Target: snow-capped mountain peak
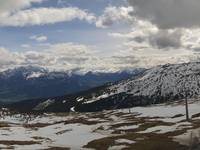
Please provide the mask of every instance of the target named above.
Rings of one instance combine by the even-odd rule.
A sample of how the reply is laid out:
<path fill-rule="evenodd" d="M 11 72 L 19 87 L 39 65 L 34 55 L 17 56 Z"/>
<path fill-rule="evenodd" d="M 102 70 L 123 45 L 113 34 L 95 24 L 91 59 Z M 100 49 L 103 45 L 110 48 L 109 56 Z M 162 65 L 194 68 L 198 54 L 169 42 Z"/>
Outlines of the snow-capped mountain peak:
<path fill-rule="evenodd" d="M 28 80 L 29 79 L 38 78 L 46 74 L 39 72 L 31 72 L 33 73 L 29 75 L 25 78 Z"/>

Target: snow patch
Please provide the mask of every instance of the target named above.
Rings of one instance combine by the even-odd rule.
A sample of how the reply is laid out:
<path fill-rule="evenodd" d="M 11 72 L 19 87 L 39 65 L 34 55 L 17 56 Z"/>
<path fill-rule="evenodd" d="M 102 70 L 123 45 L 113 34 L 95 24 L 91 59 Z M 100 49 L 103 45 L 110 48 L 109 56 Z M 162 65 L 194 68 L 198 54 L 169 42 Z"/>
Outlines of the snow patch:
<path fill-rule="evenodd" d="M 131 140 L 125 139 L 119 139 L 114 142 L 118 143 L 122 143 L 133 144 L 137 142 Z"/>
<path fill-rule="evenodd" d="M 25 78 L 28 80 L 34 78 L 38 78 L 44 75 L 44 73 L 38 72 L 31 72 L 33 73 L 29 75 Z"/>
<path fill-rule="evenodd" d="M 55 103 L 55 100 L 51 99 L 49 99 L 44 102 L 38 104 L 33 110 L 40 111 L 38 110 L 43 110 L 52 104 Z"/>

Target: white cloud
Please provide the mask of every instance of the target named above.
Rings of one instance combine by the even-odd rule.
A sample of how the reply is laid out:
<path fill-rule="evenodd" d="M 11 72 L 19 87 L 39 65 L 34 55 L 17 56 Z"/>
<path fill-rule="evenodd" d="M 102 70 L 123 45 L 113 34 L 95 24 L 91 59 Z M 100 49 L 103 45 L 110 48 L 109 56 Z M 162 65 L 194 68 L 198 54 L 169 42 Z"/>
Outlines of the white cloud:
<path fill-rule="evenodd" d="M 84 20 L 88 22 L 88 23 L 92 23 L 96 24 L 97 27 L 104 28 L 110 26 L 116 22 L 121 22 L 123 19 L 123 22 L 131 22 L 135 19 L 130 14 L 134 12 L 133 7 L 118 7 L 112 6 L 106 7 L 102 15 L 97 18 L 93 13 L 89 13 L 87 10 L 83 10 L 76 7 L 69 7 L 55 8 L 49 7 L 31 8 L 32 3 L 46 1 L 44 0 L 17 0 L 15 1 L 11 0 L 7 0 L 9 1 L 4 1 L 0 2 L 0 26 L 11 26 L 18 27 L 16 26 L 22 27 L 27 26 L 40 25 L 53 24 L 55 23 L 71 21 L 75 19 Z"/>
<path fill-rule="evenodd" d="M 29 38 L 38 42 L 44 42 L 48 40 L 48 37 L 43 35 L 36 35 L 32 36 Z"/>
<path fill-rule="evenodd" d="M 32 3 L 39 3 L 45 0 L 1 0 L 0 3 L 0 15 L 5 15 L 9 13 L 15 12 L 22 9 L 30 7 Z"/>
<path fill-rule="evenodd" d="M 133 21 L 133 17 L 130 15 L 133 11 L 133 8 L 131 7 L 120 7 L 110 6 L 106 8 L 105 9 L 103 15 L 99 17 L 97 21 L 96 22 L 96 26 L 98 27 L 105 28 L 110 26 L 117 22 L 122 22 L 120 21 L 129 22 Z"/>
<path fill-rule="evenodd" d="M 0 26 L 19 26 L 21 27 L 26 26 L 39 25 L 52 24 L 56 23 L 63 22 L 71 21 L 75 19 L 84 20 L 90 23 L 94 22 L 96 18 L 95 17 L 93 14 L 87 12 L 87 11 L 74 7 L 70 7 L 66 8 L 35 8 L 17 11 L 16 13 L 10 13 L 3 15 L 0 16 Z"/>
<path fill-rule="evenodd" d="M 118 32 L 108 33 L 108 35 L 114 38 L 121 38 L 121 49 L 134 49 L 134 51 L 130 51 L 129 55 L 135 54 L 134 60 L 137 55 L 136 51 L 140 51 L 144 56 L 140 59 L 151 57 L 148 57 L 152 54 L 147 52 L 151 51 L 154 55 L 158 54 L 156 58 L 153 55 L 151 59 L 156 61 L 149 61 L 153 64 L 160 64 L 155 62 L 157 61 L 161 63 L 163 58 L 163 57 L 170 62 L 177 62 L 182 61 L 181 57 L 186 61 L 186 57 L 192 59 L 193 56 L 197 61 L 196 56 L 200 50 L 200 33 L 199 29 L 200 23 L 200 15 L 199 17 L 200 9 L 200 1 L 196 0 L 190 0 L 192 1 L 184 0 L 128 0 L 130 5 L 129 5 L 133 10 L 128 15 L 127 20 L 132 20 L 128 22 L 132 25 L 132 30 L 126 33 L 122 33 Z M 103 19 L 108 18 L 108 20 L 111 20 L 111 24 L 124 21 L 124 18 L 113 19 L 109 19 L 109 17 L 102 17 Z M 115 16 L 110 18 L 114 18 L 121 15 L 121 12 L 119 10 L 114 12 Z M 104 16 L 112 16 L 114 11 L 104 11 L 108 14 Z M 166 52 L 168 51 L 175 53 L 173 61 L 171 59 L 172 53 Z M 159 55 L 162 59 L 159 61 Z M 177 56 L 176 53 L 181 53 Z M 164 56 L 161 54 L 164 53 Z M 195 53 L 195 55 L 192 54 Z"/>
<path fill-rule="evenodd" d="M 21 47 L 24 48 L 29 48 L 32 47 L 28 44 L 22 44 Z"/>
<path fill-rule="evenodd" d="M 100 59 L 95 56 L 95 51 L 90 48 L 89 46 L 71 43 L 61 43 L 59 44 L 49 45 L 46 49 L 42 51 L 38 51 L 14 52 L 10 51 L 4 48 L 0 48 L 0 70 L 2 70 L 22 65 L 32 65 L 44 67 L 54 70 L 68 70 L 79 69 L 82 71 L 88 71 L 88 69 L 96 69 L 99 67 L 94 65 Z"/>
<path fill-rule="evenodd" d="M 100 52 L 96 52 L 92 47 L 85 45 L 70 43 L 61 43 L 52 45 L 48 43 L 42 43 L 48 40 L 48 37 L 41 35 L 36 35 L 29 38 L 38 42 L 42 42 L 38 44 L 45 50 L 39 51 L 40 50 L 21 52 L 12 52 L 4 48 L 0 48 L 0 68 L 5 69 L 21 65 L 37 65 L 51 69 L 62 70 L 80 70 L 81 72 L 94 71 L 115 71 L 137 67 L 151 67 L 157 65 L 169 63 L 178 63 L 199 60 L 200 56 L 200 32 L 199 28 L 192 29 L 191 27 L 199 25 L 199 20 L 196 14 L 191 18 L 182 19 L 183 15 L 188 15 L 184 13 L 180 14 L 183 11 L 181 7 L 177 8 L 179 4 L 184 5 L 184 8 L 189 8 L 192 4 L 186 5 L 187 4 L 186 0 L 174 2 L 176 0 L 147 0 L 130 0 L 131 7 L 119 7 L 111 6 L 107 7 L 101 16 L 97 17 L 93 14 L 88 12 L 87 10 L 83 10 L 76 7 L 52 8 L 31 8 L 31 4 L 34 2 L 42 2 L 42 0 L 7 0 L 9 1 L 0 4 L 0 26 L 9 26 L 20 27 L 36 25 L 54 24 L 54 23 L 71 21 L 75 19 L 82 20 L 96 25 L 97 27 L 104 28 L 111 26 L 114 24 L 127 23 L 132 27 L 131 31 L 122 33 L 116 31 L 108 34 L 110 36 L 114 38 L 120 38 L 115 46 L 118 45 L 117 49 L 111 50 L 113 52 L 111 56 L 99 56 Z M 29 45 L 23 43 L 22 47 L 29 48 Z M 198 0 L 192 0 L 193 4 L 198 4 Z M 198 6 L 195 6 L 194 11 L 198 12 Z M 189 16 L 193 15 L 187 11 Z M 166 5 L 166 8 L 162 7 L 163 5 Z M 196 18 L 196 21 L 192 20 Z"/>
<path fill-rule="evenodd" d="M 6 67 L 6 69 L 13 66 L 20 64 L 22 62 L 21 55 L 17 53 L 13 52 L 10 52 L 10 51 L 6 49 L 1 47 L 0 50 L 0 63 L 1 69 L 5 69 Z"/>
<path fill-rule="evenodd" d="M 134 67 L 152 67 L 158 65 L 170 63 L 181 63 L 186 62 L 199 61 L 200 55 L 200 29 L 186 29 L 182 28 L 172 29 L 160 29 L 155 25 L 148 21 L 137 19 L 132 25 L 132 30 L 128 32 L 118 32 L 108 33 L 108 35 L 114 38 L 121 38 L 121 45 L 118 50 L 115 50 L 115 54 L 113 56 L 112 61 L 114 65 L 112 66 L 123 69 Z M 119 42 L 116 44 L 120 44 Z"/>
<path fill-rule="evenodd" d="M 121 50 L 118 49 L 112 56 L 99 56 L 97 51 L 90 46 L 72 43 L 61 43 L 48 46 L 45 50 L 41 51 L 36 50 L 36 51 L 17 52 L 13 52 L 8 50 L 4 48 L 0 48 L 0 70 L 3 70 L 23 65 L 32 65 L 36 66 L 45 67 L 51 70 L 69 70 L 67 71 L 75 70 L 81 72 L 86 72 L 90 71 L 99 72 L 113 72 L 126 69 L 131 69 L 137 67 L 151 67 L 157 65 L 169 63 L 177 63 L 193 61 L 197 61 L 200 57 L 200 53 L 198 53 L 188 50 L 177 49 L 177 53 L 174 54 L 174 50 L 170 49 L 166 51 L 161 51 L 158 49 L 153 49 L 148 45 L 144 46 L 144 44 L 137 44 L 133 41 L 129 41 L 123 46 Z"/>
<path fill-rule="evenodd" d="M 162 65 L 170 63 L 172 64 L 175 63 L 182 63 L 189 62 L 198 61 L 200 57 L 200 53 L 197 53 L 193 51 L 187 49 L 177 48 L 176 49 L 172 48 L 164 51 L 159 49 L 153 48 L 149 45 L 146 42 L 146 46 L 144 43 L 139 44 L 134 41 L 130 41 L 123 45 L 123 46 L 121 51 L 117 51 L 113 56 L 114 57 L 112 61 L 117 67 L 122 69 L 126 68 L 137 67 L 143 67 L 147 68 L 159 65 Z"/>

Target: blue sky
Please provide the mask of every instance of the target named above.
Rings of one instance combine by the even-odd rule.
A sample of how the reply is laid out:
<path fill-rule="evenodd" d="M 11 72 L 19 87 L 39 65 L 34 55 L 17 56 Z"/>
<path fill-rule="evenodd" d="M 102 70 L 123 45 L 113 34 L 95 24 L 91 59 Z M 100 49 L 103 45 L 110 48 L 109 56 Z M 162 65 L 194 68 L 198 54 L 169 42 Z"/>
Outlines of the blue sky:
<path fill-rule="evenodd" d="M 33 65 L 47 68 L 51 70 L 77 70 L 81 72 L 93 71 L 98 72 L 114 72 L 124 70 L 130 70 L 140 67 L 147 68 L 168 63 L 179 63 L 195 61 L 199 61 L 200 37 L 200 19 L 199 15 L 200 11 L 200 2 L 196 0 L 187 1 L 165 0 L 150 0 L 146 1 L 136 0 L 2 0 L 0 3 L 0 70 L 4 70 L 20 66 Z"/>
<path fill-rule="evenodd" d="M 93 24 L 89 24 L 86 22 L 75 19 L 69 22 L 61 22 L 53 24 L 43 25 L 30 26 L 20 27 L 1 27 L 0 30 L 0 37 L 0 45 L 14 51 L 23 51 L 27 49 L 20 46 L 26 44 L 32 46 L 31 50 L 32 49 L 36 48 L 37 44 L 42 44 L 28 38 L 34 35 L 44 35 L 48 37 L 48 40 L 42 43 L 58 43 L 69 42 L 94 45 L 101 43 L 107 42 L 111 40 L 107 35 L 108 32 L 111 32 L 116 29 L 104 29 L 98 28 Z M 113 4 L 116 6 L 125 5 L 125 2 L 118 0 L 90 0 L 47 0 L 42 3 L 33 3 L 32 8 L 51 7 L 59 8 L 68 7 L 77 7 L 86 10 L 95 14 L 96 15 L 101 15 L 106 7 Z M 124 30 L 125 27 L 119 26 L 120 30 Z"/>

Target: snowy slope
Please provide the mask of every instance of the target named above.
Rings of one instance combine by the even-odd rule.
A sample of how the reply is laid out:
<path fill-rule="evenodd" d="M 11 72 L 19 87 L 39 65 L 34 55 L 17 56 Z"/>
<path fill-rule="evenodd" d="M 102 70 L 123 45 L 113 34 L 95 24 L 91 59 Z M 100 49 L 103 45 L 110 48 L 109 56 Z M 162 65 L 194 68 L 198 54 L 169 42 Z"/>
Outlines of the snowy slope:
<path fill-rule="evenodd" d="M 188 97 L 196 98 L 200 96 L 200 63 L 196 63 L 174 64 L 169 64 L 152 68 L 146 71 L 141 75 L 132 78 L 118 83 L 110 86 L 102 90 L 92 93 L 91 96 L 84 99 L 82 101 L 84 105 L 91 105 L 95 103 L 101 104 L 106 103 L 110 100 L 111 105 L 121 105 L 121 107 L 127 107 L 132 106 L 145 105 L 155 103 L 159 103 L 167 101 L 176 100 L 182 99 Z"/>
<path fill-rule="evenodd" d="M 199 96 L 200 94 L 200 63 L 188 63 L 190 64 L 185 64 L 169 65 L 159 66 L 146 71 L 143 76 L 137 79 L 129 80 L 112 87 L 110 89 L 119 92 L 117 93 L 124 92 L 137 96 L 139 96 L 157 97 L 159 96 L 164 97 L 173 96 L 171 97 L 182 95 L 185 97 L 186 91 L 189 96 Z"/>

